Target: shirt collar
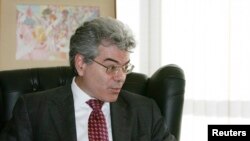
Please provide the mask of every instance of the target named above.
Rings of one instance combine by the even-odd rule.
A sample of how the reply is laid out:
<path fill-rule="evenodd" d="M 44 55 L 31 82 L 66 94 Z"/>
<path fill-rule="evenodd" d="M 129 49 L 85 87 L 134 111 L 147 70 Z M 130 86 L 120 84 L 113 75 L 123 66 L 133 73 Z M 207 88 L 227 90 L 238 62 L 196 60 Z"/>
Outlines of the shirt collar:
<path fill-rule="evenodd" d="M 75 105 L 81 105 L 86 104 L 85 102 L 91 99 L 96 99 L 90 96 L 85 92 L 77 85 L 75 81 L 75 77 L 74 76 L 72 82 L 71 87 L 73 95 L 73 97 Z M 107 105 L 110 102 L 104 102 L 104 105 Z"/>
<path fill-rule="evenodd" d="M 90 99 L 92 99 L 92 97 L 91 97 L 87 94 L 81 89 L 80 88 L 76 83 L 75 81 L 75 77 L 74 76 L 71 86 L 73 95 L 74 101 L 76 105 L 79 105 L 86 104 L 84 103 Z"/>

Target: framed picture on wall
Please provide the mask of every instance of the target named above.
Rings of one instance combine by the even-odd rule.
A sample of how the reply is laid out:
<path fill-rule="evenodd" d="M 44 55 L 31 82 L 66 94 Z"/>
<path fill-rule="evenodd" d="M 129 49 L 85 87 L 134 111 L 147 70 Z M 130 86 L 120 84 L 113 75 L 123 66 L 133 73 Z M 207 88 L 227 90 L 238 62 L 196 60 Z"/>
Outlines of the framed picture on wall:
<path fill-rule="evenodd" d="M 22 0 L 16 1 L 3 0 L 2 5 L 3 9 L 1 15 L 1 29 L 3 29 L 0 37 L 5 42 L 1 42 L 1 52 L 0 54 L 1 58 L 0 67 L 4 69 L 29 68 L 36 67 L 63 66 L 68 64 L 69 41 L 76 28 L 81 25 L 85 21 L 90 20 L 99 16 L 105 16 L 116 17 L 116 4 L 115 0 L 93 0 L 73 0 L 69 1 L 65 0 L 58 1 L 48 0 L 49 1 L 42 0 L 34 2 L 31 0 Z"/>

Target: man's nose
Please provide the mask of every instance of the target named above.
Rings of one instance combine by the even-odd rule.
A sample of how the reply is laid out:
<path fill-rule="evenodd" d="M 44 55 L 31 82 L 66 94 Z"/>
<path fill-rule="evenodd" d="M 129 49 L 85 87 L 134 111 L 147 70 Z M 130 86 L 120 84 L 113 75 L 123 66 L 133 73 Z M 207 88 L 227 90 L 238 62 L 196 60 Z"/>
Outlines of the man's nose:
<path fill-rule="evenodd" d="M 124 69 L 121 68 L 117 69 L 114 75 L 114 78 L 116 81 L 120 81 L 124 82 L 126 78 L 126 74 L 127 75 L 123 70 Z"/>

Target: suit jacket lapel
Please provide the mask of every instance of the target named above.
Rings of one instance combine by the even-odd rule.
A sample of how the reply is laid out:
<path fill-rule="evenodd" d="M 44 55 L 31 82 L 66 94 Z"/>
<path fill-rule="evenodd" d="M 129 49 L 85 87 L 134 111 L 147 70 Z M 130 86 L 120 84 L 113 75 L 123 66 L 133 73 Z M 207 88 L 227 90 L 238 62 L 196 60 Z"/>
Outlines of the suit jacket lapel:
<path fill-rule="evenodd" d="M 56 93 L 54 97 L 51 101 L 50 110 L 50 111 L 53 122 L 55 125 L 57 131 L 58 131 L 60 138 L 61 141 L 76 141 L 76 132 L 75 119 L 74 108 L 72 91 L 71 90 L 70 85 L 66 86 L 61 89 L 58 89 L 57 95 Z"/>
<path fill-rule="evenodd" d="M 116 102 L 112 103 L 111 104 L 111 118 L 112 130 L 113 140 L 116 141 L 126 141 L 130 139 L 131 135 L 131 127 L 130 129 L 132 123 L 130 118 L 128 117 L 130 114 L 126 103 L 120 94 L 120 95 Z"/>

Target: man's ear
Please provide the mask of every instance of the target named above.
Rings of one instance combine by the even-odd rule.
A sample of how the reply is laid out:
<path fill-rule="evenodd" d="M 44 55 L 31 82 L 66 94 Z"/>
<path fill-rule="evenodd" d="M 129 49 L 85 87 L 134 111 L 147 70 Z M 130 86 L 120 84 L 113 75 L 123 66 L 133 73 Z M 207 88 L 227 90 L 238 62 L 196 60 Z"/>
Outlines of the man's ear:
<path fill-rule="evenodd" d="M 76 54 L 75 59 L 74 57 L 75 61 L 75 67 L 79 76 L 83 76 L 85 72 L 86 64 L 84 60 L 84 56 L 80 55 L 81 54 Z"/>

